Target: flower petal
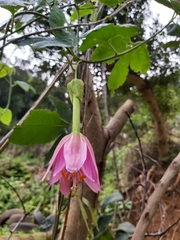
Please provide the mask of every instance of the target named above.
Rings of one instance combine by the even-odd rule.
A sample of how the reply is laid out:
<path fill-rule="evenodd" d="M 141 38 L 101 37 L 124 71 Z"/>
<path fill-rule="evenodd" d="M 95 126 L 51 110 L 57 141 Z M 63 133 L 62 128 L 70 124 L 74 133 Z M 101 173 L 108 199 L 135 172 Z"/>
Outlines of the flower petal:
<path fill-rule="evenodd" d="M 97 166 L 95 160 L 94 153 L 90 151 L 88 147 L 87 154 L 87 158 L 84 164 L 81 169 L 83 173 L 86 177 L 84 180 L 87 184 L 94 192 L 98 192 L 100 190 L 100 186 L 99 177 Z M 91 154 L 93 153 L 93 155 Z"/>
<path fill-rule="evenodd" d="M 68 196 L 70 193 L 70 182 L 65 180 L 64 177 L 61 177 L 60 182 L 60 190 L 63 195 Z"/>
<path fill-rule="evenodd" d="M 52 171 L 49 181 L 49 185 L 51 185 L 55 183 L 60 180 L 62 173 L 61 175 L 61 171 L 59 174 L 53 175 L 53 173 Z"/>
<path fill-rule="evenodd" d="M 86 143 L 83 139 L 83 137 L 81 134 L 73 133 L 71 137 L 64 145 L 64 156 L 66 164 L 66 168 L 68 172 L 72 172 L 70 173 L 76 172 L 81 168 L 84 163 L 86 159 L 87 151 L 87 147 Z"/>
<path fill-rule="evenodd" d="M 70 134 L 68 135 L 67 135 L 63 138 L 61 140 L 57 146 L 51 159 L 49 163 L 49 165 L 45 174 L 42 179 L 42 181 L 44 181 L 48 174 L 51 168 L 56 160 L 56 157 L 61 149 L 65 142 L 68 141 L 71 136 L 71 134 Z"/>

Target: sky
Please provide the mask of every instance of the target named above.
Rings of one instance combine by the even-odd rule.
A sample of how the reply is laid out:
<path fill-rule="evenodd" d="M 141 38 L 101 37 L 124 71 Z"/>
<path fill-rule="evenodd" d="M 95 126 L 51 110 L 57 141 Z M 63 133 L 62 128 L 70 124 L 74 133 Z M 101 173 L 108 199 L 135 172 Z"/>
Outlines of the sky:
<path fill-rule="evenodd" d="M 173 13 L 174 12 L 170 9 L 166 7 L 165 7 L 161 4 L 160 4 L 153 0 L 151 0 L 151 9 L 153 13 L 153 14 L 155 17 L 158 13 L 159 15 L 159 19 L 162 24 L 166 24 L 170 19 Z M 0 8 L 0 25 L 4 23 L 10 16 L 10 12 L 4 9 Z"/>

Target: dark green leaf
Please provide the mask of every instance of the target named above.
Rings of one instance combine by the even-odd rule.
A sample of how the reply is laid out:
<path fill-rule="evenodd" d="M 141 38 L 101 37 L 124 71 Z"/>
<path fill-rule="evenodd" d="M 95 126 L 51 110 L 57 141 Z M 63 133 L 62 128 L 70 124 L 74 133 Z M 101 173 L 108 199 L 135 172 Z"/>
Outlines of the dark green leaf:
<path fill-rule="evenodd" d="M 126 232 L 130 234 L 133 234 L 135 229 L 135 227 L 129 222 L 124 222 L 120 224 L 119 224 L 117 228 L 118 229 L 113 229 L 116 231 L 122 231 Z"/>
<path fill-rule="evenodd" d="M 116 192 L 115 192 L 106 198 L 101 205 L 103 209 L 104 208 L 109 204 L 117 201 L 122 201 L 123 199 L 122 193 L 121 195 L 118 191 Z"/>
<path fill-rule="evenodd" d="M 115 240 L 128 240 L 129 238 L 129 234 L 127 232 L 119 231 L 118 231 L 116 235 Z"/>
<path fill-rule="evenodd" d="M 171 4 L 174 11 L 178 14 L 180 14 L 180 2 L 179 1 L 171 0 Z"/>
<path fill-rule="evenodd" d="M 168 42 L 162 46 L 166 49 L 169 48 L 173 49 L 177 49 L 180 45 L 180 41 L 172 41 Z"/>
<path fill-rule="evenodd" d="M 109 230 L 108 229 L 106 230 L 97 238 L 94 239 L 96 240 L 114 240 L 114 239 L 111 234 Z"/>
<path fill-rule="evenodd" d="M 50 96 L 50 99 L 55 107 L 56 107 L 57 111 L 59 114 L 61 118 L 62 119 L 67 122 L 70 123 L 71 123 L 72 117 L 72 113 L 69 105 L 52 96 Z"/>
<path fill-rule="evenodd" d="M 18 46 L 22 46 L 29 45 L 33 44 L 34 48 L 38 49 L 42 48 L 51 47 L 68 47 L 75 46 L 77 43 L 76 38 L 75 40 L 70 36 L 72 36 L 71 33 L 67 32 L 62 32 L 61 35 L 62 35 L 62 39 L 60 40 L 56 38 L 52 37 L 40 37 L 30 38 L 23 40 L 19 42 L 15 42 Z"/>
<path fill-rule="evenodd" d="M 59 6 L 55 5 L 52 8 L 51 13 L 50 11 L 49 21 L 50 27 L 53 28 L 60 26 L 63 26 L 66 21 L 66 19 L 62 10 L 57 7 Z"/>
<path fill-rule="evenodd" d="M 128 24 L 120 25 L 116 26 L 112 24 L 102 24 L 85 33 L 82 37 L 83 38 L 85 38 L 80 48 L 81 51 L 84 51 L 97 45 L 103 42 L 106 42 L 108 46 L 108 41 L 113 41 L 112 39 L 116 38 L 115 42 L 117 47 L 118 36 L 119 38 L 119 44 L 120 46 L 120 41 L 122 38 L 129 39 L 134 36 L 137 35 L 138 31 L 138 30 L 137 26 L 132 25 Z"/>
<path fill-rule="evenodd" d="M 102 215 L 104 216 L 100 216 L 98 220 L 98 231 L 95 227 L 94 229 L 94 233 L 95 239 L 96 239 L 103 234 L 103 232 L 107 229 L 109 224 L 112 220 L 113 216 L 111 215 Z"/>
<path fill-rule="evenodd" d="M 101 3 L 105 4 L 110 7 L 111 6 L 115 6 L 120 3 L 124 1 L 122 0 L 100 0 Z"/>
<path fill-rule="evenodd" d="M 13 143 L 21 145 L 30 145 L 41 144 L 49 142 L 56 138 L 63 130 L 64 128 L 68 126 L 59 116 L 57 112 L 52 112 L 48 110 L 32 110 L 27 118 L 22 125 L 23 126 L 16 126 L 9 140 Z"/>
<path fill-rule="evenodd" d="M 0 5 L 7 6 L 5 5 L 16 6 L 24 6 L 34 4 L 38 2 L 34 0 L 0 0 Z"/>
<path fill-rule="evenodd" d="M 157 2 L 161 4 L 162 4 L 167 7 L 172 8 L 171 2 L 168 0 L 154 0 Z"/>
<path fill-rule="evenodd" d="M 173 36 L 180 37 L 180 25 L 179 24 L 175 24 L 174 23 L 170 24 L 167 28 L 167 31 L 168 35 Z"/>
<path fill-rule="evenodd" d="M 129 70 L 130 54 L 125 54 L 127 55 L 123 55 L 120 59 L 115 65 L 108 80 L 108 86 L 109 90 L 113 91 L 115 90 L 124 83 L 128 74 Z"/>

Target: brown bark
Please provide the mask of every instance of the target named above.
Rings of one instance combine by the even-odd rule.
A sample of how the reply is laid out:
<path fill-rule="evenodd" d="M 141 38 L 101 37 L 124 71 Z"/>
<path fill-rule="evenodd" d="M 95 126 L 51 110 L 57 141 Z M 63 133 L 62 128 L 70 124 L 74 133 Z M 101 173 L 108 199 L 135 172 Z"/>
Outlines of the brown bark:
<path fill-rule="evenodd" d="M 166 157 L 168 152 L 168 137 L 166 125 L 163 118 L 161 111 L 159 107 L 156 99 L 154 95 L 153 94 L 152 90 L 147 82 L 143 80 L 140 76 L 133 74 L 130 73 L 127 77 L 127 83 L 133 84 L 133 85 L 137 87 L 138 91 L 140 92 L 147 103 L 148 104 L 153 117 L 157 134 L 158 144 L 159 158 L 161 161 L 161 158 Z"/>
<path fill-rule="evenodd" d="M 83 134 L 87 136 L 91 143 L 93 147 L 98 168 L 100 177 L 100 181 L 102 177 L 105 165 L 105 161 L 106 155 L 109 150 L 111 144 L 120 132 L 127 120 L 127 115 L 123 112 L 126 110 L 130 114 L 134 111 L 133 102 L 129 100 L 119 109 L 115 115 L 108 124 L 104 130 L 102 126 L 101 118 L 96 98 L 93 89 L 92 77 L 89 71 L 88 65 L 83 65 L 79 71 L 81 74 L 78 78 L 84 79 L 85 87 L 85 96 L 82 105 L 82 116 L 83 130 Z M 83 217 L 82 217 L 78 201 L 76 197 L 72 197 L 70 205 L 64 240 L 85 240 L 87 235 L 87 229 Z M 78 193 L 81 197 L 85 198 L 90 202 L 92 207 L 95 208 L 97 198 L 97 194 L 95 193 L 83 182 L 79 188 Z M 88 216 L 88 223 L 91 228 L 92 221 L 90 213 L 86 207 L 86 211 Z M 61 240 L 61 235 L 58 239 Z"/>
<path fill-rule="evenodd" d="M 174 182 L 175 178 L 178 174 L 180 169 L 180 152 L 172 162 L 159 182 L 155 190 L 148 200 L 147 204 L 139 220 L 134 233 L 132 237 L 132 240 L 143 240 L 148 227 L 156 211 L 161 199 L 165 193 L 168 187 Z"/>

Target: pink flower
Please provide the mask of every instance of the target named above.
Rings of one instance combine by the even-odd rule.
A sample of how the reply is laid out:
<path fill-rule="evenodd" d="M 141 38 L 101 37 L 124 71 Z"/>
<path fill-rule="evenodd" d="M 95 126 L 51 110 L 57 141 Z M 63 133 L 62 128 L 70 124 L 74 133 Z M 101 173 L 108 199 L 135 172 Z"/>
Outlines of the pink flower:
<path fill-rule="evenodd" d="M 60 190 L 62 194 L 66 195 L 70 195 L 70 190 L 71 186 L 76 187 L 83 179 L 89 187 L 95 192 L 98 192 L 100 189 L 100 184 L 99 180 L 98 171 L 96 164 L 94 153 L 91 145 L 89 141 L 86 137 L 81 134 L 77 133 L 73 133 L 66 136 L 61 140 L 57 146 L 51 159 L 47 170 L 42 180 L 43 182 L 50 171 L 51 167 L 52 169 L 51 175 L 49 181 L 50 186 L 58 181 L 60 182 Z"/>

